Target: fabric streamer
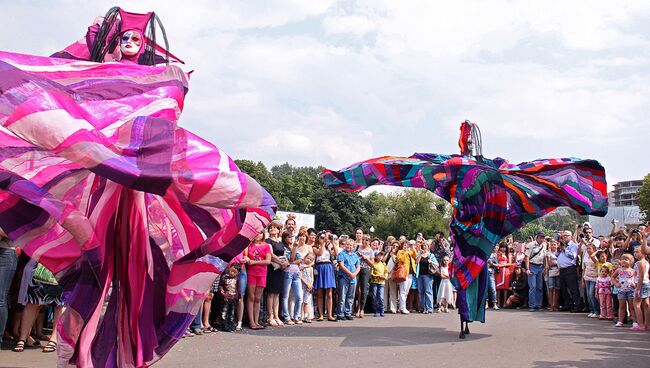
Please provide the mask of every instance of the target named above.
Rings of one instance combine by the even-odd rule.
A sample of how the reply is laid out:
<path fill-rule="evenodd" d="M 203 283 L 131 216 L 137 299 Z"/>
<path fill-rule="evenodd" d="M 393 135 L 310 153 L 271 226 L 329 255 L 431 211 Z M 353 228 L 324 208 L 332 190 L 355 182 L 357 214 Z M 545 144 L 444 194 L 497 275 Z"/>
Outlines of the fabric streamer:
<path fill-rule="evenodd" d="M 480 138 L 476 125 L 467 121 L 462 123 L 459 145 L 464 155 L 444 155 L 429 153 L 416 153 L 409 157 L 384 156 L 356 163 L 339 171 L 323 170 L 324 185 L 333 189 L 351 192 L 359 191 L 374 185 L 386 185 L 428 189 L 449 202 L 453 209 L 450 225 L 450 233 L 454 255 L 452 265 L 457 292 L 457 304 L 462 322 L 485 321 L 485 303 L 487 291 L 487 260 L 500 239 L 522 227 L 527 223 L 548 213 L 561 206 L 572 208 L 581 214 L 605 216 L 607 212 L 607 188 L 604 169 L 597 161 L 572 158 L 544 159 L 512 165 L 502 158 L 486 159 L 479 154 L 472 157 L 472 149 L 480 151 L 472 140 L 472 136 Z"/>
<path fill-rule="evenodd" d="M 239 170 L 232 159 L 214 145 L 177 125 L 188 89 L 187 75 L 178 67 L 166 63 L 174 57 L 150 40 L 151 32 L 144 29 L 160 22 L 153 12 L 140 16 L 118 10 L 89 28 L 88 43 L 80 41 L 58 54 L 66 59 L 0 52 L 0 226 L 23 251 L 52 271 L 63 288 L 68 307 L 56 328 L 59 335 L 58 366 L 101 367 L 147 367 L 161 358 L 180 339 L 198 311 L 215 278 L 273 218 L 276 206 L 272 197 L 257 182 Z M 139 37 L 143 49 L 120 56 L 115 42 L 121 38 L 136 45 Z M 88 62 L 97 34 L 107 47 L 95 54 L 103 61 L 111 54 L 113 62 Z"/>

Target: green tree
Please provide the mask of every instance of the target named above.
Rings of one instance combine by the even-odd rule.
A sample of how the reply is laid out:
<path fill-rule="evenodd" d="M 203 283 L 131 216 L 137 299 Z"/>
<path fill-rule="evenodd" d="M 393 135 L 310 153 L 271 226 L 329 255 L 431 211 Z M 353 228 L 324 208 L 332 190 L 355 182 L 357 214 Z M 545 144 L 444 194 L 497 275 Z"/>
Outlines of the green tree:
<path fill-rule="evenodd" d="M 644 177 L 642 185 L 637 193 L 637 201 L 641 212 L 646 215 L 646 219 L 650 218 L 650 174 L 648 174 Z"/>
<path fill-rule="evenodd" d="M 447 231 L 450 222 L 444 216 L 447 211 L 447 205 L 442 199 L 436 198 L 430 191 L 414 189 L 409 189 L 399 193 L 385 194 L 372 193 L 365 198 L 369 202 L 367 206 L 370 210 L 371 220 L 370 225 L 374 226 L 376 235 L 382 238 L 392 235 L 396 236 L 405 235 L 410 238 L 414 238 L 417 233 L 422 232 L 426 237 L 430 237 L 437 231 Z"/>
<path fill-rule="evenodd" d="M 553 231 L 546 228 L 541 224 L 535 221 L 529 223 L 512 234 L 515 241 L 519 241 L 523 242 L 528 241 L 530 237 L 534 238 L 537 233 L 542 232 L 548 236 L 552 235 Z"/>

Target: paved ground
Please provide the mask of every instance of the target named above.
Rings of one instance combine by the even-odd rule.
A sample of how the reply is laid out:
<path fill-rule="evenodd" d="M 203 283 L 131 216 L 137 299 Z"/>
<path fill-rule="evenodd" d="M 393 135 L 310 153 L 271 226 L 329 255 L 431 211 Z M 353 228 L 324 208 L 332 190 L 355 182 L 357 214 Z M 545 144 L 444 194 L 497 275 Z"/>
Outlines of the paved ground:
<path fill-rule="evenodd" d="M 371 317 L 343 322 L 320 322 L 300 327 L 288 327 L 236 333 L 219 333 L 184 339 L 155 367 L 163 368 L 196 367 L 329 367 L 442 367 L 580 367 L 589 368 L 622 366 L 626 368 L 650 366 L 650 332 L 633 332 L 626 329 L 614 329 L 613 323 L 589 319 L 582 314 L 516 311 L 489 311 L 487 324 L 471 324 L 472 334 L 464 341 L 458 339 L 458 319 L 456 314 L 410 315 L 388 315 L 384 319 Z M 54 356 L 35 350 L 18 353 L 4 350 L 0 352 L 0 367 L 55 367 Z"/>

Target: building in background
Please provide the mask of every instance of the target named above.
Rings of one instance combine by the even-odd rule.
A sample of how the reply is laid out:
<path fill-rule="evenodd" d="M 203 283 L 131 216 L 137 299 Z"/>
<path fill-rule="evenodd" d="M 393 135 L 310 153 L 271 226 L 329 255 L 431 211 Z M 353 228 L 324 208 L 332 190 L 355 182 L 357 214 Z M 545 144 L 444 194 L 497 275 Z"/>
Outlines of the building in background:
<path fill-rule="evenodd" d="M 639 210 L 637 199 L 637 194 L 644 180 L 631 180 L 629 181 L 624 181 L 614 184 L 614 190 L 608 194 L 609 204 L 608 214 L 604 217 L 589 216 L 589 220 L 594 230 L 594 234 L 599 235 L 608 235 L 612 227 L 611 220 L 617 220 L 617 226 L 635 227 L 646 221 L 644 214 Z"/>
<path fill-rule="evenodd" d="M 633 206 L 637 206 L 637 193 L 642 185 L 643 180 L 638 180 L 624 181 L 614 184 L 614 191 L 610 192 L 609 197 L 610 202 L 610 206 L 618 207 Z"/>

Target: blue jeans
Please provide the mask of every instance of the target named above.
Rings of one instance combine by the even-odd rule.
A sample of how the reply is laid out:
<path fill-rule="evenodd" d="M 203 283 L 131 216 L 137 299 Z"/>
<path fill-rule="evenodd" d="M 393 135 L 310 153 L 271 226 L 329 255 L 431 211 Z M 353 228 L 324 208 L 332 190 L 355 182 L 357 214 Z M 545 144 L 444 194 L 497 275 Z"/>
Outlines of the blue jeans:
<path fill-rule="evenodd" d="M 17 265 L 18 258 L 15 249 L 0 248 L 0 345 L 2 342 L 7 320 L 8 318 L 8 309 L 7 296 Z"/>
<path fill-rule="evenodd" d="M 370 283 L 370 293 L 372 298 L 372 302 L 373 308 L 374 313 L 379 313 L 384 314 L 384 292 L 385 284 L 376 284 Z"/>
<path fill-rule="evenodd" d="M 495 280 L 495 274 L 493 273 L 489 273 L 488 282 L 488 294 L 490 298 L 490 301 L 496 305 L 497 301 L 496 285 Z"/>
<path fill-rule="evenodd" d="M 594 281 L 589 281 L 585 280 L 585 290 L 587 294 L 587 300 L 589 308 L 590 313 L 594 313 L 599 314 L 600 312 L 600 307 L 598 299 L 595 294 L 595 290 L 596 282 Z"/>
<path fill-rule="evenodd" d="M 296 272 L 284 272 L 283 285 L 283 292 L 281 295 L 282 315 L 285 320 L 293 319 L 294 320 L 298 320 L 300 316 L 300 310 L 302 302 L 302 288 L 301 281 L 299 276 L 300 274 Z M 290 316 L 289 307 L 289 294 L 291 290 L 293 290 L 294 302 L 293 314 Z"/>
<path fill-rule="evenodd" d="M 339 277 L 337 281 L 337 290 L 339 299 L 338 302 L 338 317 L 351 316 L 352 314 L 352 305 L 354 301 L 355 294 L 356 288 L 356 284 L 349 280 L 344 277 Z"/>
<path fill-rule="evenodd" d="M 531 275 L 528 276 L 529 296 L 529 308 L 540 308 L 542 303 L 543 293 L 542 289 L 543 287 L 543 283 L 542 266 L 538 265 L 530 264 Z"/>
<path fill-rule="evenodd" d="M 433 275 L 419 275 L 418 278 L 417 285 L 421 311 L 433 312 Z"/>

